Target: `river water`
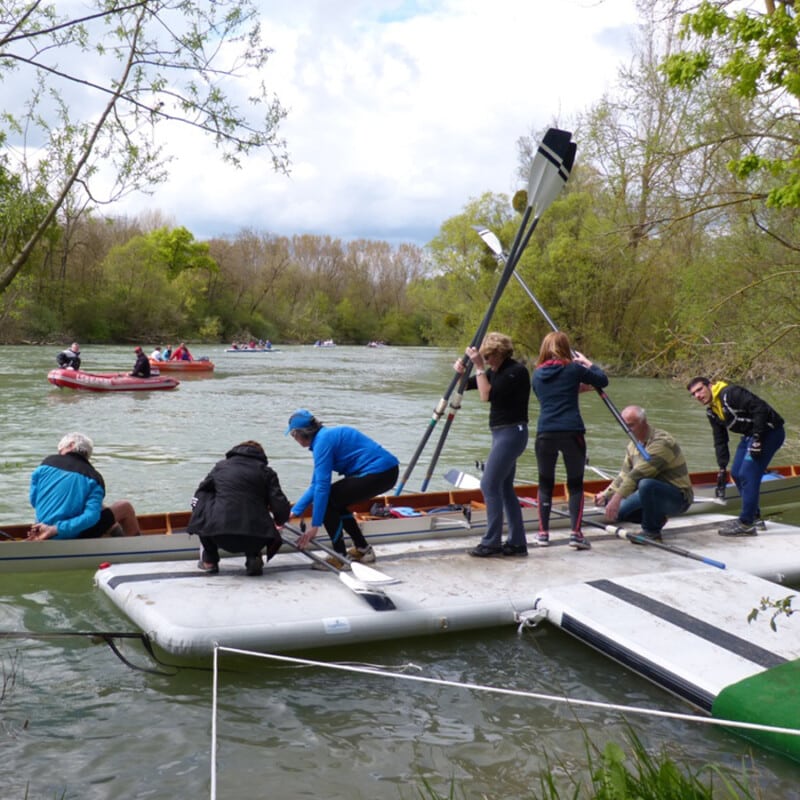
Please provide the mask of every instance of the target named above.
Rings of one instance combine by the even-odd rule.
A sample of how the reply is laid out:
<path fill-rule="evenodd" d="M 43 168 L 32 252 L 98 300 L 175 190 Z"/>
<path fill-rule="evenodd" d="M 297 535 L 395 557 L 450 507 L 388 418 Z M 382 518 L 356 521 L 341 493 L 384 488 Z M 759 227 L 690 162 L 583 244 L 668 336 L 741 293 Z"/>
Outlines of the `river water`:
<path fill-rule="evenodd" d="M 568 708 L 557 703 L 224 656 L 219 684 L 217 797 L 418 798 L 424 780 L 446 797 L 453 783 L 456 797 L 531 798 L 548 763 L 564 786 L 587 770 L 587 742 L 625 741 L 629 724 L 651 751 L 664 750 L 695 767 L 713 761 L 735 769 L 744 764 L 765 797 L 799 798 L 800 768 L 724 732 L 688 722 Z M 29 473 L 68 430 L 81 430 L 95 439 L 94 463 L 105 477 L 110 500 L 128 497 L 141 512 L 185 508 L 198 482 L 229 447 L 249 438 L 263 443 L 290 500 L 299 496 L 311 474 L 311 456 L 283 434 L 288 416 L 297 407 L 308 407 L 329 424 L 354 424 L 396 453 L 405 469 L 450 378 L 456 351 L 428 348 L 282 347 L 271 354 L 226 354 L 221 347 L 192 348 L 217 363 L 212 377 L 187 377 L 176 391 L 109 395 L 58 390 L 45 381 L 57 348 L 0 347 L 1 524 L 31 519 L 27 496 Z M 165 676 L 128 669 L 108 648 L 81 636 L 38 640 L 6 638 L 0 646 L 0 738 L 3 755 L 0 770 L 4 798 L 160 798 L 209 796 L 212 676 L 205 663 Z M 547 628 L 520 634 L 514 629 L 387 643 L 312 654 L 319 659 L 375 664 L 445 680 L 683 712 L 687 706 L 558 632 Z M 0 632 L 131 631 L 134 627 L 92 586 L 92 571 L 0 575 Z M 692 470 L 715 469 L 710 431 L 701 408 L 678 383 L 648 379 L 613 379 L 608 391 L 618 408 L 634 402 L 645 406 L 653 423 L 678 435 Z M 428 488 L 447 488 L 441 476 L 449 467 L 472 471 L 488 449 L 487 409 L 468 393 Z M 592 466 L 616 469 L 627 440 L 596 395 L 582 398 Z M 789 388 L 763 387 L 757 390 L 788 419 L 788 440 L 775 463 L 800 462 L 800 442 L 793 422 L 800 417 L 800 400 Z M 123 371 L 134 364 L 132 347 L 85 347 L 81 356 L 88 371 Z M 439 423 L 405 488 L 418 491 L 443 425 Z M 138 665 L 155 666 L 136 643 L 125 643 L 122 652 Z M 521 460 L 519 478 L 536 480 L 532 449 Z"/>

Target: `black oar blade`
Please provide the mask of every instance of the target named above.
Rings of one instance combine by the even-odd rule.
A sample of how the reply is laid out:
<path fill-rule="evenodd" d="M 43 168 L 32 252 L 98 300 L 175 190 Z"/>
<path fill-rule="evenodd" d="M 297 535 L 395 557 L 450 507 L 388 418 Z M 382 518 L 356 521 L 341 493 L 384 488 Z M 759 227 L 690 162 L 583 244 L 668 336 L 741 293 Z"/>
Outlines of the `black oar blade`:
<path fill-rule="evenodd" d="M 343 583 L 356 594 L 360 596 L 376 611 L 384 611 L 397 610 L 393 600 L 381 590 L 364 586 L 359 583 L 346 573 L 340 572 L 339 577 L 342 583 Z"/>

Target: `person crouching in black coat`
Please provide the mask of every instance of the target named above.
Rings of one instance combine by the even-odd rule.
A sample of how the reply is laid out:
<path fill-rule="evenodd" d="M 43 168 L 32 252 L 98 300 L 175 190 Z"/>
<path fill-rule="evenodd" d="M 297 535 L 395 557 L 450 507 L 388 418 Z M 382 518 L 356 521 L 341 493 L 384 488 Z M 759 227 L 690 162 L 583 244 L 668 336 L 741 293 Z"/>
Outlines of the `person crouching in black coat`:
<path fill-rule="evenodd" d="M 206 573 L 215 574 L 219 571 L 219 548 L 232 553 L 244 553 L 246 573 L 252 576 L 262 575 L 263 569 L 262 549 L 266 548 L 267 561 L 280 549 L 281 540 L 276 528 L 286 523 L 290 516 L 290 503 L 282 491 L 277 474 L 270 466 L 263 447 L 256 441 L 245 441 L 228 451 L 224 460 L 219 461 L 198 487 L 192 500 L 193 511 L 187 528 L 189 533 L 199 535 L 204 550 L 197 566 Z"/>

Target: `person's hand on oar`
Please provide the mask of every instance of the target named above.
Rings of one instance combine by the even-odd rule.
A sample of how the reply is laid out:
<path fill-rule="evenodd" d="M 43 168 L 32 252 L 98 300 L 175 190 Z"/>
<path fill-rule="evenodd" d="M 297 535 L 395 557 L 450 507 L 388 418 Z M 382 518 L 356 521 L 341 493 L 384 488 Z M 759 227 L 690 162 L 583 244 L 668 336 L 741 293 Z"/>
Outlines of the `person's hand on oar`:
<path fill-rule="evenodd" d="M 306 528 L 304 525 L 301 525 L 301 533 L 297 541 L 297 546 L 304 550 L 308 548 L 317 535 L 319 530 L 318 526 L 311 526 Z"/>

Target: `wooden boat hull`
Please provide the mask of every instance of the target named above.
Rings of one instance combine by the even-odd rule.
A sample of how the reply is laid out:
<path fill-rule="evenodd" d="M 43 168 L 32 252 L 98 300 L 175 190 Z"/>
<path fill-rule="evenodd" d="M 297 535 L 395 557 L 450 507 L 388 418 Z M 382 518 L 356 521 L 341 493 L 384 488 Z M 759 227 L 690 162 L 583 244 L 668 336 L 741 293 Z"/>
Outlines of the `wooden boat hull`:
<path fill-rule="evenodd" d="M 58 368 L 50 371 L 47 376 L 50 383 L 60 388 L 98 392 L 118 392 L 166 390 L 176 389 L 180 382 L 170 377 L 158 375 L 148 378 L 142 378 L 134 377 L 126 373 L 88 373 L 80 370 L 62 369 Z"/>
<path fill-rule="evenodd" d="M 208 360 L 180 361 L 161 361 L 150 359 L 150 364 L 152 368 L 156 369 L 160 372 L 180 372 L 185 373 L 212 372 L 215 367 L 214 363 Z"/>
<path fill-rule="evenodd" d="M 5 525 L 0 536 L 0 572 L 93 568 L 106 561 L 116 563 L 197 558 L 199 541 L 185 533 L 190 515 L 188 511 L 138 515 L 142 536 L 77 540 L 24 541 L 30 524 Z M 434 539 L 456 538 L 475 543 L 486 531 L 486 514 L 481 491 L 473 489 L 454 489 L 450 491 L 381 496 L 354 506 L 364 533 L 375 547 L 397 542 L 424 542 Z M 765 516 L 800 507 L 800 465 L 775 467 L 762 487 L 761 506 Z M 668 522 L 668 529 L 688 516 L 706 513 L 736 514 L 741 505 L 733 487 L 728 489 L 726 501 L 721 505 L 714 501 L 713 493 L 716 482 L 716 472 L 693 473 L 693 479 L 699 499 L 684 516 Z M 538 517 L 535 504 L 538 489 L 534 486 L 518 486 L 516 490 L 521 502 L 526 529 L 530 532 L 536 529 Z M 564 511 L 566 499 L 566 488 L 563 484 L 556 487 L 554 508 Z M 601 522 L 603 510 L 587 506 L 584 515 L 586 522 Z M 603 489 L 608 481 L 587 481 L 584 489 L 592 495 Z M 556 530 L 568 527 L 568 518 L 553 514 L 551 527 Z M 592 526 L 584 528 L 591 536 Z"/>

